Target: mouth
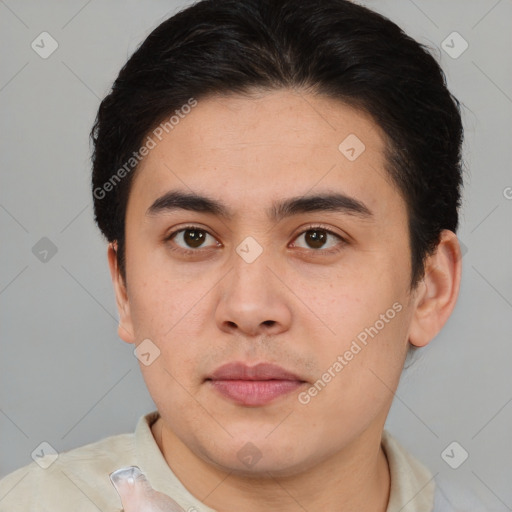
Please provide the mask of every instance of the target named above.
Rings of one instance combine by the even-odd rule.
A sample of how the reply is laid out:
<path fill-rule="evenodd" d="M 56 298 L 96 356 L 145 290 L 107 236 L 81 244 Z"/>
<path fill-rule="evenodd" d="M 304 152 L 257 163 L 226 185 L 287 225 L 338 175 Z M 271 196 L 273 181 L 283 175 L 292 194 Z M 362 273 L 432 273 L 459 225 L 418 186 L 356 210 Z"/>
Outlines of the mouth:
<path fill-rule="evenodd" d="M 249 366 L 243 363 L 229 363 L 220 367 L 209 376 L 205 380 L 215 391 L 225 398 L 240 405 L 256 407 L 267 404 L 282 396 L 287 395 L 297 390 L 307 382 L 300 377 L 274 364 L 262 363 L 253 366 Z"/>

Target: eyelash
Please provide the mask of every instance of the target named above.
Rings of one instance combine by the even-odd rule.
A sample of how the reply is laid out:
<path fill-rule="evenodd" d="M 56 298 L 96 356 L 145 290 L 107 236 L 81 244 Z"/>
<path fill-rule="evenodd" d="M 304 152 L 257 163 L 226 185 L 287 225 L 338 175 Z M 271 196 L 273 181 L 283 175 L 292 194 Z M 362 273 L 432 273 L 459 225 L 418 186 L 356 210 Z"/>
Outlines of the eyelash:
<path fill-rule="evenodd" d="M 347 239 L 327 228 L 318 224 L 310 224 L 294 238 L 294 242 L 302 235 L 308 232 L 317 230 L 322 231 L 336 238 L 340 241 L 336 249 L 309 249 L 312 252 L 318 255 L 330 255 L 335 254 L 342 250 L 343 247 L 348 244 Z M 195 230 L 203 232 L 213 237 L 207 230 L 195 225 L 188 225 L 172 232 L 164 238 L 164 242 L 170 242 L 177 234 L 190 230 Z M 170 250 L 173 251 L 178 252 L 184 255 L 196 255 L 202 251 L 207 251 L 216 247 L 205 249 L 185 249 L 181 247 L 172 247 L 171 245 Z M 308 250 L 303 248 L 299 248 L 301 249 Z"/>

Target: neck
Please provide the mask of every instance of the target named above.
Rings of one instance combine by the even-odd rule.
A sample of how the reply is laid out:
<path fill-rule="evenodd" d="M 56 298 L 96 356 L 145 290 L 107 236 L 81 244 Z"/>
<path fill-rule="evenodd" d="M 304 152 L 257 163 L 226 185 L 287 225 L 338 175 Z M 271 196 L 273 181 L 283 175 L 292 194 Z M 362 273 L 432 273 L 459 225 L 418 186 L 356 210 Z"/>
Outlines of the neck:
<path fill-rule="evenodd" d="M 247 477 L 224 471 L 206 462 L 194 454 L 170 431 L 164 425 L 160 417 L 152 426 L 153 434 L 168 464 L 185 487 L 204 504 L 219 512 L 231 512 L 238 509 L 247 512 L 262 512 L 270 509 L 282 512 L 303 512 L 307 510 L 330 510 L 338 512 L 356 511 L 361 512 L 385 512 L 389 501 L 390 479 L 388 463 L 381 445 L 381 425 L 377 425 L 365 431 L 347 447 L 306 471 L 286 477 L 277 477 L 268 472 L 265 476 Z"/>

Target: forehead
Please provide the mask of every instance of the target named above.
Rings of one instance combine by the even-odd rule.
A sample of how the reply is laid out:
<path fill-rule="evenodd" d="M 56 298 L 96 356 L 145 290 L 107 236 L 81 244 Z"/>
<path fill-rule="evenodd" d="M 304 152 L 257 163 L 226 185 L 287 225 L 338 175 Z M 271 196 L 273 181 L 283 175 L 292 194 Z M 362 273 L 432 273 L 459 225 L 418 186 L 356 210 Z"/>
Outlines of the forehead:
<path fill-rule="evenodd" d="M 234 95 L 216 96 L 201 100 L 170 129 L 158 138 L 150 132 L 156 144 L 140 164 L 134 179 L 130 199 L 143 196 L 153 200 L 165 190 L 177 187 L 199 193 L 223 197 L 224 201 L 247 211 L 261 207 L 263 202 L 271 201 L 277 197 L 304 195 L 317 189 L 338 191 L 356 197 L 365 197 L 368 205 L 396 201 L 398 193 L 385 170 L 385 138 L 379 127 L 367 114 L 327 97 L 284 90 L 255 94 L 248 96 Z"/>

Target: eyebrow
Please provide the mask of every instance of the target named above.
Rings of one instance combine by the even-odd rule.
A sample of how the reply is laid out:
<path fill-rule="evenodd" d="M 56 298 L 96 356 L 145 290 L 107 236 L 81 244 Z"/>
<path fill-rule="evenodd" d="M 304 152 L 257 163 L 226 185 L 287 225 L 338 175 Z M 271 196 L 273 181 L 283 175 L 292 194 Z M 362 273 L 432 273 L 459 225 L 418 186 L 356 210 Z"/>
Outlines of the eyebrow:
<path fill-rule="evenodd" d="M 369 219 L 374 216 L 366 205 L 357 199 L 341 193 L 324 193 L 307 196 L 294 197 L 274 203 L 266 212 L 270 220 L 277 222 L 284 218 L 305 213 L 318 212 L 337 212 Z M 179 209 L 210 214 L 229 220 L 234 217 L 234 213 L 222 202 L 202 195 L 175 190 L 166 193 L 154 201 L 145 214 L 151 216 L 171 212 Z"/>

